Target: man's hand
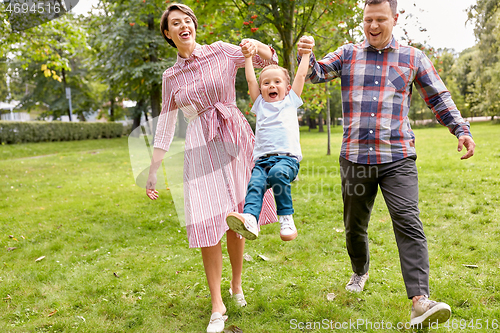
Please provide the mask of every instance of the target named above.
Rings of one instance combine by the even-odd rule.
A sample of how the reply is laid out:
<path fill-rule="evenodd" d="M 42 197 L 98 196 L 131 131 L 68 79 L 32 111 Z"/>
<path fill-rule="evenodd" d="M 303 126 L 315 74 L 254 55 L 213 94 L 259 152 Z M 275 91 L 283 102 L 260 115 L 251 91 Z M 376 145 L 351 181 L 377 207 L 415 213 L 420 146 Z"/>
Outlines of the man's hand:
<path fill-rule="evenodd" d="M 475 146 L 476 146 L 474 141 L 471 136 L 465 135 L 463 135 L 459 137 L 458 144 L 458 152 L 462 151 L 464 145 L 466 147 L 467 153 L 461 157 L 462 160 L 467 159 L 473 156 L 474 154 Z"/>
<path fill-rule="evenodd" d="M 247 58 L 255 56 L 257 54 L 258 48 L 255 42 L 251 39 L 243 39 L 240 44 L 241 49 L 243 54 L 245 58 Z"/>
<path fill-rule="evenodd" d="M 299 56 L 301 56 L 305 54 L 311 53 L 315 44 L 314 39 L 312 36 L 302 36 L 299 41 L 297 45 L 297 51 Z"/>

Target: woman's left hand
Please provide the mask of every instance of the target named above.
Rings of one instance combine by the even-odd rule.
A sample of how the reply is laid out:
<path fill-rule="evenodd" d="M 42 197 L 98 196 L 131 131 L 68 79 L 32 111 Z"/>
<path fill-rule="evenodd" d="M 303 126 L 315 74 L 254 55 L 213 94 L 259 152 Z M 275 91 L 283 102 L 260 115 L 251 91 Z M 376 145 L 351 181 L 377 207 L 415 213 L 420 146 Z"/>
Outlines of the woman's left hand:
<path fill-rule="evenodd" d="M 258 47 L 254 39 L 243 39 L 240 44 L 241 49 L 244 56 L 247 57 L 252 57 L 256 55 L 258 50 Z"/>

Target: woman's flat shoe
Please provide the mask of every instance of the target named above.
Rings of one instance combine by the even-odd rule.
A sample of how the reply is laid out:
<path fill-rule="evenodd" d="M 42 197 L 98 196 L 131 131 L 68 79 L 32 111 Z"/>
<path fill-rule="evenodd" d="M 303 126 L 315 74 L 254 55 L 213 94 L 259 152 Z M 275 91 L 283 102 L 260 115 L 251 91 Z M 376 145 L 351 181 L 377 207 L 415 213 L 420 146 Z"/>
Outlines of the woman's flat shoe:
<path fill-rule="evenodd" d="M 232 290 L 233 289 L 229 288 L 229 292 L 231 296 L 239 306 L 243 307 L 247 305 L 247 303 L 244 297 L 243 293 L 239 294 L 234 294 L 233 296 Z"/>
<path fill-rule="evenodd" d="M 207 333 L 218 333 L 223 332 L 225 324 L 225 320 L 226 321 L 228 317 L 218 312 L 214 312 L 211 316 L 209 324 L 207 328 Z"/>

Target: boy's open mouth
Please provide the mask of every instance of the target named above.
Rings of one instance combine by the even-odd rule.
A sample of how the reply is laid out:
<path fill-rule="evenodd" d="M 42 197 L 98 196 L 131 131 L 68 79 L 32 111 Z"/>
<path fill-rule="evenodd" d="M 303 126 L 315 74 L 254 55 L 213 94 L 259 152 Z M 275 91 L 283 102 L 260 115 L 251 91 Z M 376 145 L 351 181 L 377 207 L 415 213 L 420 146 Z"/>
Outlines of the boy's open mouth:
<path fill-rule="evenodd" d="M 269 92 L 269 97 L 272 98 L 273 98 L 277 97 L 278 93 L 276 92 L 271 92 L 270 94 Z"/>

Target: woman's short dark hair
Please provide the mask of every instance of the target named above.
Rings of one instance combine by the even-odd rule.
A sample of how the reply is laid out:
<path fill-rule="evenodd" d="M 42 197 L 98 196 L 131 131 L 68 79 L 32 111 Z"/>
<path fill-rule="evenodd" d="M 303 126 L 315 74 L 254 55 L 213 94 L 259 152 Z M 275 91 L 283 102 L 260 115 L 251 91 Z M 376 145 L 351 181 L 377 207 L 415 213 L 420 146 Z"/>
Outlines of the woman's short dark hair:
<path fill-rule="evenodd" d="M 163 14 L 161 18 L 160 27 L 162 35 L 170 45 L 176 48 L 175 44 L 171 39 L 166 36 L 165 31 L 166 29 L 168 32 L 168 17 L 171 12 L 175 10 L 179 10 L 190 17 L 194 23 L 195 27 L 195 30 L 197 30 L 198 22 L 196 17 L 192 9 L 186 5 L 174 3 L 168 6 L 168 7 Z"/>
<path fill-rule="evenodd" d="M 389 2 L 390 7 L 393 14 L 394 15 L 398 14 L 397 13 L 397 0 L 365 0 L 365 8 L 367 5 L 380 4 L 384 2 Z"/>

